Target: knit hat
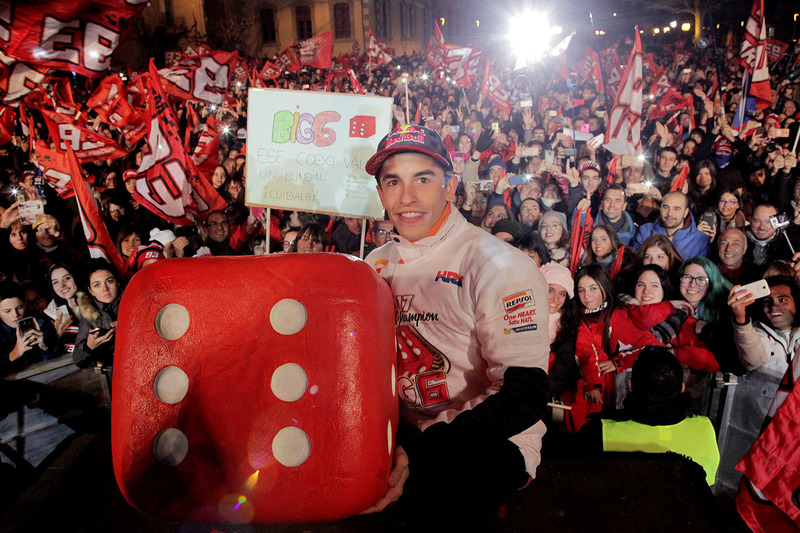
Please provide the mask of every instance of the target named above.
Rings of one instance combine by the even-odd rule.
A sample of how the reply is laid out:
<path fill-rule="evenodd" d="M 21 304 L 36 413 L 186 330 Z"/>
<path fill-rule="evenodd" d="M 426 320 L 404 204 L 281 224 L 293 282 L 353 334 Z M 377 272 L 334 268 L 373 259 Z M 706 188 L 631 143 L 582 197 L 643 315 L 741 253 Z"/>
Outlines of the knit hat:
<path fill-rule="evenodd" d="M 176 240 L 176 236 L 171 230 L 167 229 L 163 229 L 153 228 L 150 232 L 150 242 L 156 241 L 162 245 L 162 247 L 166 247 L 170 243 Z"/>
<path fill-rule="evenodd" d="M 495 155 L 489 162 L 487 166 L 487 171 L 489 170 L 493 167 L 498 166 L 502 168 L 503 170 L 507 170 L 507 167 L 505 163 L 502 158 L 498 155 Z"/>
<path fill-rule="evenodd" d="M 543 215 L 540 221 L 540 227 L 542 226 L 547 218 L 556 218 L 565 230 L 568 228 L 565 214 L 559 211 L 551 210 Z"/>
<path fill-rule="evenodd" d="M 555 284 L 564 288 L 567 292 L 570 298 L 574 298 L 574 281 L 568 268 L 551 261 L 551 262 L 545 264 L 539 269 L 549 284 Z"/>
<path fill-rule="evenodd" d="M 509 234 L 515 239 L 519 236 L 521 232 L 520 227 L 517 223 L 511 220 L 507 219 L 501 219 L 495 223 L 492 229 L 492 235 L 497 235 L 497 233 L 504 232 Z"/>

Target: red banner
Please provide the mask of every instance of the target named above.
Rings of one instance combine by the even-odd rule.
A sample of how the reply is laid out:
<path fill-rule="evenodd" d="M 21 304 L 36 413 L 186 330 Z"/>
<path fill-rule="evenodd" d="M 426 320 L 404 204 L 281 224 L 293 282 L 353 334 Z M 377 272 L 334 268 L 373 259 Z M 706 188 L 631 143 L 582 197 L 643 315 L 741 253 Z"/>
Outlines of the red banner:
<path fill-rule="evenodd" d="M 771 93 L 766 44 L 766 23 L 764 17 L 763 0 L 754 0 L 753 8 L 745 26 L 744 40 L 740 50 L 740 65 L 750 74 L 750 84 L 749 95 L 757 99 L 756 109 L 765 109 L 771 105 Z"/>
<path fill-rule="evenodd" d="M 48 184 L 57 192 L 60 197 L 65 199 L 74 196 L 75 193 L 71 179 L 70 168 L 64 153 L 52 150 L 47 145 L 43 140 L 37 140 L 33 146 L 33 161 L 41 171 Z"/>
<path fill-rule="evenodd" d="M 193 57 L 186 57 L 173 67 L 162 69 L 158 71 L 163 83 L 164 89 L 167 93 L 182 99 L 200 101 L 212 104 L 221 105 L 224 101 L 233 67 L 236 63 L 238 58 L 237 52 L 217 52 Z"/>
<path fill-rule="evenodd" d="M 281 70 L 279 66 L 269 61 L 266 61 L 260 73 L 259 72 L 259 77 L 264 81 L 269 80 L 273 80 L 277 78 L 281 75 Z"/>
<path fill-rule="evenodd" d="M 331 69 L 332 48 L 333 32 L 329 30 L 310 39 L 298 43 L 297 47 L 300 64 L 304 66 L 326 69 Z"/>
<path fill-rule="evenodd" d="M 152 58 L 150 63 L 151 91 L 149 99 L 151 118 L 145 154 L 137 171 L 135 188 L 133 194 L 135 200 L 165 220 L 181 225 L 190 225 L 196 223 L 190 216 L 201 222 L 211 212 L 224 209 L 227 204 L 208 181 L 200 177 L 193 162 L 184 151 L 177 128 L 177 121 L 158 80 L 158 76 Z"/>
<path fill-rule="evenodd" d="M 482 86 L 482 93 L 487 95 L 497 108 L 506 113 L 510 113 L 511 109 L 510 96 L 502 82 L 491 70 L 491 65 L 487 60 L 485 69 L 484 78 Z"/>
<path fill-rule="evenodd" d="M 79 212 L 91 258 L 100 258 L 105 259 L 114 265 L 121 273 L 125 273 L 125 263 L 109 235 L 108 231 L 101 218 L 91 193 L 83 177 L 83 171 L 78 162 L 75 154 L 69 145 L 67 145 L 66 161 L 73 184 Z"/>
<path fill-rule="evenodd" d="M 380 43 L 376 38 L 371 28 L 369 29 L 369 39 L 367 51 L 367 55 L 370 65 L 377 64 L 384 64 L 392 61 L 392 57 L 388 52 L 384 44 Z"/>
<path fill-rule="evenodd" d="M 191 157 L 201 175 L 210 182 L 214 172 L 219 163 L 219 157 L 220 135 L 222 127 L 215 119 L 213 115 L 209 115 Z"/>
<path fill-rule="evenodd" d="M 299 72 L 301 67 L 293 46 L 290 46 L 285 50 L 276 58 L 275 63 L 279 68 L 293 73 Z"/>
<path fill-rule="evenodd" d="M 18 61 L 0 52 L 0 104 L 7 106 L 19 106 L 20 100 L 24 98 L 45 79 L 46 73 L 24 62 Z"/>
<path fill-rule="evenodd" d="M 624 78 L 622 85 L 616 95 L 614 104 L 609 115 L 608 127 L 604 139 L 604 147 L 613 154 L 618 155 L 626 154 L 633 155 L 641 153 L 641 142 L 640 138 L 643 97 L 642 64 L 642 48 L 637 27 L 634 45 L 625 69 Z"/>
<path fill-rule="evenodd" d="M 58 149 L 65 152 L 68 148 L 74 150 L 79 160 L 83 163 L 87 163 L 99 160 L 113 159 L 129 155 L 127 151 L 113 140 L 87 127 L 74 123 L 72 119 L 56 112 L 42 109 L 42 114 L 51 136 Z"/>
<path fill-rule="evenodd" d="M 467 61 L 458 68 L 452 75 L 453 78 L 457 86 L 464 88 L 470 87 L 477 76 L 478 67 L 482 53 L 481 51 L 471 53 Z"/>
<path fill-rule="evenodd" d="M 126 90 L 122 81 L 116 73 L 103 79 L 95 91 L 88 100 L 86 104 L 89 108 L 94 110 L 102 121 L 113 126 L 118 127 L 125 125 L 132 112 L 132 110 L 126 99 Z"/>
<path fill-rule="evenodd" d="M 434 68 L 437 69 L 443 67 L 446 50 L 444 39 L 437 21 L 434 21 L 435 27 L 435 34 L 431 38 L 428 44 L 426 57 L 426 61 Z"/>
<path fill-rule="evenodd" d="M 135 18 L 148 4 L 148 0 L 74 0 L 66 2 L 61 0 L 47 0 L 34 3 L 22 2 L 3 3 L 0 7 L 0 45 L 6 54 L 38 68 L 48 68 L 72 71 L 88 77 L 100 77 L 109 67 L 111 56 L 131 28 Z"/>
<path fill-rule="evenodd" d="M 589 47 L 586 47 L 585 55 L 579 67 L 579 70 L 584 78 L 593 83 L 596 88 L 596 91 L 600 94 L 604 92 L 604 86 L 601 69 L 597 53 Z"/>
<path fill-rule="evenodd" d="M 766 41 L 766 52 L 769 62 L 773 63 L 777 63 L 781 59 L 783 55 L 789 48 L 789 44 L 776 40 L 777 39 L 768 38 Z"/>

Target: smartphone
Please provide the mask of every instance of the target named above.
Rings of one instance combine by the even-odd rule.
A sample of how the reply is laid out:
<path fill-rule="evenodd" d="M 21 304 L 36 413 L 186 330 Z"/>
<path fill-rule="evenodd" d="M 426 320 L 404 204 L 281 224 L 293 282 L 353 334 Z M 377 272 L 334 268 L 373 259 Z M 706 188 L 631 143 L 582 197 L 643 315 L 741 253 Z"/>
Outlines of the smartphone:
<path fill-rule="evenodd" d="M 452 132 L 459 133 L 460 131 L 460 126 L 458 125 L 451 125 L 450 127 Z"/>
<path fill-rule="evenodd" d="M 19 332 L 19 336 L 22 336 L 29 331 L 37 328 L 35 320 L 33 317 L 23 317 L 17 321 L 17 328 Z"/>
<path fill-rule="evenodd" d="M 493 192 L 493 182 L 490 180 L 479 180 L 475 182 L 477 185 L 477 190 L 480 192 Z"/>
<path fill-rule="evenodd" d="M 595 115 L 599 118 L 604 118 L 606 114 L 606 112 L 607 111 L 598 109 L 598 110 L 595 111 Z"/>
<path fill-rule="evenodd" d="M 562 150 L 562 154 L 563 156 L 572 158 L 576 156 L 576 149 L 574 148 L 563 148 Z"/>
<path fill-rule="evenodd" d="M 499 133 L 499 123 L 495 122 L 491 123 L 491 127 L 492 131 L 496 134 Z"/>
<path fill-rule="evenodd" d="M 95 333 L 99 334 L 98 335 L 98 336 L 102 336 L 108 333 L 111 330 L 108 328 L 95 328 L 89 331 L 90 334 Z"/>
<path fill-rule="evenodd" d="M 789 128 L 775 128 L 770 131 L 771 137 L 776 138 L 784 138 L 789 137 L 790 131 L 789 133 Z"/>
<path fill-rule="evenodd" d="M 770 295 L 770 290 L 766 280 L 762 279 L 745 285 L 738 288 L 735 292 L 739 293 L 740 292 L 744 293 L 748 292 L 752 294 L 754 299 L 758 299 Z M 737 300 L 741 299 L 744 296 L 738 296 Z"/>
<path fill-rule="evenodd" d="M 710 211 L 705 211 L 701 217 L 700 221 L 705 222 L 712 228 L 716 228 L 716 216 L 714 212 L 709 210 Z"/>
<path fill-rule="evenodd" d="M 520 150 L 520 157 L 535 157 L 540 155 L 540 150 L 538 146 L 523 146 Z"/>
<path fill-rule="evenodd" d="M 566 122 L 566 118 L 564 117 L 556 117 L 554 121 L 557 124 L 565 124 Z"/>
<path fill-rule="evenodd" d="M 686 68 L 681 71 L 685 74 L 690 74 L 692 72 L 691 68 Z"/>
<path fill-rule="evenodd" d="M 556 110 L 552 110 L 548 111 L 548 116 L 551 117 L 556 117 L 558 113 L 557 112 Z"/>
<path fill-rule="evenodd" d="M 532 107 L 533 103 L 532 100 L 522 100 L 520 103 L 520 107 L 523 108 L 528 108 Z"/>
<path fill-rule="evenodd" d="M 555 158 L 555 151 L 551 149 L 547 150 L 545 150 L 544 158 L 548 168 L 552 166 Z"/>
<path fill-rule="evenodd" d="M 581 132 L 586 133 L 590 133 L 590 125 L 587 123 L 585 123 L 581 125 Z"/>
<path fill-rule="evenodd" d="M 517 174 L 509 177 L 509 185 L 513 186 L 522 184 L 530 182 L 530 176 L 525 174 Z"/>
<path fill-rule="evenodd" d="M 644 194 L 650 188 L 647 184 L 643 182 L 639 182 L 637 183 L 630 183 L 626 185 L 627 190 L 634 194 Z"/>

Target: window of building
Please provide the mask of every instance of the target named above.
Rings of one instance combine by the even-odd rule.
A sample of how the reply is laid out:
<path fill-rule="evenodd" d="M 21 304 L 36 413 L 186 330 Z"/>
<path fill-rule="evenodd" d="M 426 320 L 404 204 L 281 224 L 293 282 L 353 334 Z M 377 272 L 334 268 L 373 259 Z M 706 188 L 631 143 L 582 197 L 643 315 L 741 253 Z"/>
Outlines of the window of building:
<path fill-rule="evenodd" d="M 277 41 L 275 18 L 275 11 L 271 8 L 265 8 L 260 10 L 261 29 L 263 42 L 268 43 L 273 43 Z"/>
<path fill-rule="evenodd" d="M 295 15 L 297 23 L 297 34 L 298 40 L 305 40 L 310 38 L 313 36 L 313 32 L 311 16 L 311 10 L 310 6 L 297 6 L 295 9 Z"/>
<path fill-rule="evenodd" d="M 375 0 L 374 7 L 375 5 L 375 22 L 374 33 L 377 39 L 391 39 L 389 23 L 390 8 L 388 0 Z"/>
<path fill-rule="evenodd" d="M 347 3 L 336 3 L 334 6 L 334 34 L 336 39 L 351 38 L 350 5 Z"/>
<path fill-rule="evenodd" d="M 408 38 L 408 4 L 405 2 L 401 2 L 399 7 L 400 21 L 399 19 L 400 29 L 400 37 L 403 39 Z"/>

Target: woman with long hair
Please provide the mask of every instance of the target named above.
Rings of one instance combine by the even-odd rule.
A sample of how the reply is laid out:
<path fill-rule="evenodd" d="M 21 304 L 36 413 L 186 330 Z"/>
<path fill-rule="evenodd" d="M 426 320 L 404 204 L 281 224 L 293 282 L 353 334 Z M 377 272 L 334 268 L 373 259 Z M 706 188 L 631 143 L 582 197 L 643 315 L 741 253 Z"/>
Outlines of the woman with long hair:
<path fill-rule="evenodd" d="M 590 233 L 590 246 L 587 248 L 583 263 L 585 265 L 596 263 L 601 265 L 609 271 L 612 278 L 616 279 L 621 272 L 630 270 L 634 262 L 634 257 L 633 252 L 622 244 L 615 230 L 609 225 L 602 224 L 593 227 Z"/>
<path fill-rule="evenodd" d="M 570 234 L 567 228 L 566 219 L 565 215 L 557 211 L 549 211 L 542 216 L 539 223 L 539 234 L 548 250 L 551 260 L 565 267 L 569 267 L 571 256 L 571 251 Z"/>
<path fill-rule="evenodd" d="M 89 286 L 88 295 L 84 294 L 78 299 L 80 318 L 79 328 L 73 353 L 73 362 L 79 367 L 88 367 L 98 362 L 104 367 L 111 367 L 114 355 L 114 336 L 117 324 L 117 319 L 122 291 L 121 277 L 113 265 L 102 259 L 92 259 L 88 261 L 86 270 Z"/>
<path fill-rule="evenodd" d="M 78 299 L 85 294 L 79 291 L 79 283 L 76 278 L 75 271 L 72 267 L 61 263 L 56 263 L 49 268 L 48 278 L 53 296 L 44 312 L 53 322 L 58 337 L 61 341 L 67 353 L 73 353 L 75 342 L 78 331 L 78 324 L 80 317 Z"/>
<path fill-rule="evenodd" d="M 688 196 L 693 213 L 696 219 L 708 209 L 715 209 L 714 203 L 717 198 L 717 166 L 712 160 L 702 160 L 696 163 L 689 179 L 689 189 Z"/>

